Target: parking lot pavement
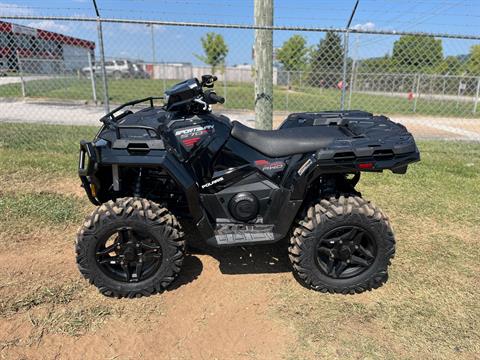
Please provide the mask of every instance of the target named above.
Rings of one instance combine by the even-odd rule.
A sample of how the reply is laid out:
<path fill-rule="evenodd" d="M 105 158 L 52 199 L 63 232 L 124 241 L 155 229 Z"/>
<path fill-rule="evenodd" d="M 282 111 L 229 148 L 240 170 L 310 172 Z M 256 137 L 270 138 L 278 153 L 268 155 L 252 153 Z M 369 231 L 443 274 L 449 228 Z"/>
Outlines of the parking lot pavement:
<path fill-rule="evenodd" d="M 43 102 L 6 101 L 5 101 L 0 102 L 0 122 L 12 122 L 37 123 L 71 125 L 99 125 L 99 120 L 105 113 L 102 107 L 98 106 L 90 106 L 83 104 L 79 104 Z"/>
<path fill-rule="evenodd" d="M 35 102 L 13 101 L 0 101 L 0 122 L 44 123 L 49 124 L 74 125 L 91 125 L 96 126 L 100 125 L 99 119 L 105 114 L 103 107 L 83 104 L 45 102 L 41 101 Z M 249 126 L 254 126 L 254 117 L 253 113 L 243 112 L 234 112 L 230 113 L 228 111 L 222 113 Z M 118 105 L 111 105 L 112 109 Z"/>
<path fill-rule="evenodd" d="M 99 120 L 105 113 L 102 106 L 95 106 L 82 103 L 45 102 L 41 101 L 16 101 L 0 100 L 0 122 L 44 123 L 49 124 L 76 125 L 100 125 Z M 391 115 L 391 120 L 404 124 L 417 138 L 430 139 L 480 141 L 480 119 L 453 118 L 398 115 Z M 220 112 L 227 116 L 232 120 L 240 121 L 246 125 L 254 127 L 254 113 L 250 111 L 242 111 L 222 109 Z M 275 113 L 274 118 L 274 128 L 278 127 L 288 114 L 284 113 Z"/>

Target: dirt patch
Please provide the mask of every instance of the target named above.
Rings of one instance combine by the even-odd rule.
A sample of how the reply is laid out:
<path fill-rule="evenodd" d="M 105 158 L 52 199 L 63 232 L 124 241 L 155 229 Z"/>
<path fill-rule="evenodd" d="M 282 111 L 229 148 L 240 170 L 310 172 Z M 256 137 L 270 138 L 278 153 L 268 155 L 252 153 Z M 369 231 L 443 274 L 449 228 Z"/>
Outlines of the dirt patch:
<path fill-rule="evenodd" d="M 0 271 L 4 276 L 0 285 L 0 295 L 2 299 L 2 313 L 0 317 L 0 356 L 7 358 L 113 358 L 132 359 L 143 358 L 202 359 L 278 359 L 284 354 L 294 337 L 291 330 L 272 318 L 270 307 L 274 294 L 270 289 L 291 276 L 284 258 L 281 262 L 274 248 L 261 248 L 251 252 L 239 249 L 219 253 L 215 251 L 188 256 L 180 276 L 169 291 L 149 298 L 132 300 L 106 299 L 80 278 L 75 266 L 73 251 L 74 227 L 70 227 L 64 232 L 36 234 L 36 242 L 28 241 L 17 242 L 18 246 L 0 253 Z"/>
<path fill-rule="evenodd" d="M 480 121 L 476 120 L 479 121 L 475 124 L 465 124 L 462 122 L 459 123 L 459 127 L 466 130 L 478 133 L 480 134 Z"/>
<path fill-rule="evenodd" d="M 21 189 L 23 193 L 38 193 L 47 192 L 68 195 L 74 195 L 80 197 L 84 197 L 85 193 L 78 178 L 74 177 L 66 177 L 46 179 L 44 175 L 25 174 L 21 172 L 8 174 L 0 175 L 0 182 L 2 183 L 2 187 L 1 191 L 5 193 L 18 193 L 18 189 Z"/>

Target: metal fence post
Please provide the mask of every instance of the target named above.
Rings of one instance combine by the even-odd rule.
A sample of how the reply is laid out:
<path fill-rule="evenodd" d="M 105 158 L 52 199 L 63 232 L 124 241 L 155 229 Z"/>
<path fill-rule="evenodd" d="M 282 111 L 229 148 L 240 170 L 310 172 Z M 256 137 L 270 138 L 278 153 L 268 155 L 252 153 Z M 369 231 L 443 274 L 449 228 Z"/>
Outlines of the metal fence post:
<path fill-rule="evenodd" d="M 89 50 L 87 53 L 88 54 L 89 72 L 90 73 L 92 90 L 93 101 L 94 101 L 96 105 L 97 103 L 96 82 L 94 73 L 93 68 L 92 54 Z"/>
<path fill-rule="evenodd" d="M 354 86 L 356 82 L 357 72 L 357 62 L 356 60 L 358 56 L 359 38 L 360 34 L 356 34 L 355 37 L 354 49 L 354 53 L 352 53 L 352 71 L 350 79 L 349 90 L 348 110 L 352 109 L 351 108 L 351 101 L 354 89 Z"/>
<path fill-rule="evenodd" d="M 480 89 L 480 77 L 478 77 L 477 82 L 476 93 L 474 103 L 473 114 L 476 114 L 478 102 L 479 101 Z"/>
<path fill-rule="evenodd" d="M 416 81 L 415 90 L 414 95 L 415 93 L 413 108 L 413 112 L 416 112 L 417 104 L 418 97 L 420 96 L 419 87 L 420 89 L 420 74 L 416 74 Z"/>
<path fill-rule="evenodd" d="M 97 17 L 97 30 L 99 42 L 100 57 L 101 63 L 102 79 L 103 83 L 104 97 L 104 108 L 106 113 L 110 112 L 109 99 L 107 76 L 105 66 L 105 58 L 104 47 L 103 36 L 102 23 L 100 17 Z"/>
<path fill-rule="evenodd" d="M 285 110 L 288 111 L 289 103 L 289 93 L 291 88 L 290 77 L 290 71 L 288 71 L 287 74 L 287 83 L 286 100 L 286 106 Z"/>
<path fill-rule="evenodd" d="M 346 85 L 347 72 L 348 52 L 349 32 L 348 28 L 347 30 L 344 34 L 344 48 L 343 65 L 342 78 L 341 99 L 341 111 L 345 110 Z"/>
<path fill-rule="evenodd" d="M 18 50 L 16 51 L 17 59 L 18 69 L 20 73 L 20 76 L 21 86 L 22 95 L 25 99 L 26 95 L 26 91 L 25 82 L 23 74 L 23 66 L 22 66 Z"/>
<path fill-rule="evenodd" d="M 342 78 L 341 101 L 341 110 L 343 111 L 345 108 L 346 86 L 347 70 L 348 55 L 349 43 L 349 33 L 351 24 L 356 12 L 359 2 L 359 0 L 356 0 L 355 4 L 353 8 L 344 33 L 344 48 L 343 65 Z"/>
<path fill-rule="evenodd" d="M 348 111 L 349 110 L 351 109 L 351 102 L 353 89 L 356 72 L 356 61 L 357 60 L 353 59 L 352 64 L 351 74 L 349 88 Z"/>
<path fill-rule="evenodd" d="M 223 72 L 223 96 L 225 100 L 225 104 L 227 103 L 227 72 L 226 67 L 224 67 Z M 226 107 L 225 105 L 223 106 Z"/>
<path fill-rule="evenodd" d="M 150 26 L 151 30 L 151 39 L 152 57 L 152 63 L 155 64 L 156 62 L 156 56 L 155 41 L 154 24 L 151 24 L 146 26 Z"/>
<path fill-rule="evenodd" d="M 162 60 L 162 71 L 163 77 L 162 75 L 163 81 L 163 90 L 165 93 L 166 89 L 166 72 L 165 61 Z"/>

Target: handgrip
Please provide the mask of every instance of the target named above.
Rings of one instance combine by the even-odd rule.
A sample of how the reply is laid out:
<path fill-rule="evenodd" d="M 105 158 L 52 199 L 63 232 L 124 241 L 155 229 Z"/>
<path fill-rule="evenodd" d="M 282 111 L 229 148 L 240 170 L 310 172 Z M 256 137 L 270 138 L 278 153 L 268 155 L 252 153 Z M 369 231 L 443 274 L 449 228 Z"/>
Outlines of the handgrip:
<path fill-rule="evenodd" d="M 207 95 L 208 102 L 211 104 L 219 103 L 223 104 L 225 102 L 225 98 L 221 96 L 218 96 L 215 92 L 211 91 L 212 92 L 208 92 Z"/>

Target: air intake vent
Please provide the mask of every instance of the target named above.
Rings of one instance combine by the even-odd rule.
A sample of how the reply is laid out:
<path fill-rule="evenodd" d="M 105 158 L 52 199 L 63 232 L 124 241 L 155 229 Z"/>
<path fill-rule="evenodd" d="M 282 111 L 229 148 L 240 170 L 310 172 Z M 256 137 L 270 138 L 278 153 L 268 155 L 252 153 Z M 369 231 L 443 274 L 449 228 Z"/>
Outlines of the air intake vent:
<path fill-rule="evenodd" d="M 352 152 L 342 152 L 334 155 L 334 160 L 339 162 L 355 160 L 356 158 L 355 154 Z"/>
<path fill-rule="evenodd" d="M 392 159 L 394 156 L 394 154 L 392 150 L 388 149 L 384 150 L 375 150 L 373 154 L 374 159 L 377 160 L 385 160 Z"/>
<path fill-rule="evenodd" d="M 150 151 L 149 145 L 147 143 L 135 142 L 130 142 L 127 147 L 128 151 L 139 152 L 146 152 Z"/>

